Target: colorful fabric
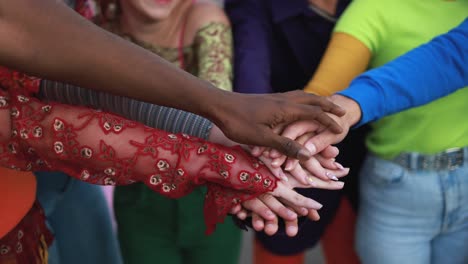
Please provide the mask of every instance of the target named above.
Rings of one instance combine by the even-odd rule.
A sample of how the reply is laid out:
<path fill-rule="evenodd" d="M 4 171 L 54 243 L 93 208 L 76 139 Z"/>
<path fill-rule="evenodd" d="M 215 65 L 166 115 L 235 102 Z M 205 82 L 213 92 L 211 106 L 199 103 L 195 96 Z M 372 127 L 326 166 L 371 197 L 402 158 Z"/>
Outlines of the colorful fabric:
<path fill-rule="evenodd" d="M 366 45 L 372 53 L 372 58 L 369 67 L 373 68 L 383 65 L 408 51 L 429 41 L 436 36 L 447 32 L 458 25 L 466 18 L 468 7 L 468 1 L 405 1 L 385 0 L 381 1 L 363 0 L 355 0 L 345 12 L 336 26 L 335 31 L 351 35 Z M 411 109 L 382 119 L 373 124 L 373 130 L 369 135 L 367 141 L 368 149 L 382 158 L 390 159 L 402 152 L 416 152 L 431 154 L 455 147 L 468 146 L 468 123 L 463 121 L 468 110 L 468 105 L 465 100 L 468 96 L 468 89 L 463 89 L 451 95 L 421 107 Z"/>
<path fill-rule="evenodd" d="M 203 233 L 204 223 L 202 214 L 204 197 L 206 192 L 206 188 L 197 188 L 190 194 L 177 200 L 171 199 L 152 193 L 142 184 L 135 184 L 130 186 L 117 187 L 114 196 L 114 203 L 115 213 L 118 224 L 118 234 L 123 257 L 126 263 L 151 264 L 156 258 L 160 263 L 181 264 L 185 263 L 198 264 L 213 264 L 222 262 L 226 264 L 237 264 L 240 251 L 241 230 L 236 227 L 229 218 L 222 224 L 217 225 L 216 232 L 208 236 Z"/>
<path fill-rule="evenodd" d="M 176 200 L 172 200 L 162 196 L 156 195 L 142 185 L 136 185 L 116 188 L 114 203 L 115 212 L 118 225 L 118 233 L 124 260 L 129 263 L 153 263 L 156 257 L 166 263 L 181 263 L 204 264 L 224 262 L 234 264 L 238 262 L 241 238 L 241 231 L 228 219 L 226 223 L 218 226 L 215 233 L 207 236 L 202 232 L 204 224 L 202 219 L 203 203 L 206 193 L 206 188 L 197 188 L 189 195 Z M 151 51 L 198 77 L 207 81 L 222 89 L 232 90 L 232 40 L 230 27 L 223 23 L 208 23 L 197 31 L 192 45 L 179 48 L 160 47 L 139 41 L 127 35 L 126 38 Z M 174 122 L 166 116 L 161 116 L 165 123 Z M 181 61 L 180 51 L 184 53 Z"/>
<path fill-rule="evenodd" d="M 49 264 L 61 264 L 106 263 L 119 264 L 123 263 L 118 242 L 110 212 L 101 186 L 93 185 L 86 183 L 60 172 L 35 172 L 37 179 L 37 200 L 41 205 L 45 213 L 47 226 L 55 238 L 53 242 L 48 248 Z"/>
<path fill-rule="evenodd" d="M 22 217 L 26 214 L 34 203 L 36 191 L 36 180 L 33 174 L 29 173 L 17 173 L 6 170 L 2 170 L 2 175 L 0 175 L 0 189 L 2 197 L 0 204 L 0 211 L 3 213 L 0 221 L 0 238 L 21 221 Z M 27 91 L 28 93 L 37 91 L 39 89 L 40 79 L 23 75 L 17 72 L 10 71 L 4 68 L 0 68 L 0 75 L 4 77 L 0 79 L 0 87 L 13 87 Z M 9 101 L 7 97 L 2 97 L 0 89 L 0 112 L 4 109 L 8 107 Z M 7 146 L 0 146 L 0 152 L 7 151 Z M 0 162 L 5 162 L 4 158 L 0 154 Z M 3 187 L 7 190 L 2 191 Z M 4 216 L 3 214 L 8 214 Z"/>
<path fill-rule="evenodd" d="M 42 209 L 37 202 L 32 207 L 17 226 L 2 238 L 0 240 L 0 263 L 5 264 L 48 264 L 48 246 L 52 242 L 53 238 L 51 234 L 48 230 L 45 224 L 45 216 Z"/>
<path fill-rule="evenodd" d="M 209 233 L 213 231 L 216 223 L 221 222 L 233 205 L 274 189 L 276 185 L 276 180 L 266 167 L 239 148 L 228 148 L 182 134 L 177 135 L 149 128 L 137 123 L 109 113 L 53 103 L 47 104 L 27 95 L 30 93 L 17 82 L 2 91 L 0 100 L 7 102 L 0 111 L 11 110 L 13 131 L 11 141 L 0 146 L 0 157 L 1 165 L 24 170 L 59 170 L 89 183 L 108 185 L 124 185 L 142 181 L 151 189 L 167 197 L 176 198 L 184 196 L 200 185 L 207 185 L 208 189 L 205 206 L 205 218 Z M 19 75 L 18 80 L 27 80 L 30 78 Z M 0 75 L 0 84 L 6 84 Z"/>
<path fill-rule="evenodd" d="M 324 18 L 309 7 L 308 0 L 225 0 L 225 9 L 231 21 L 234 35 L 235 48 L 234 79 L 234 90 L 237 92 L 258 94 L 263 93 L 284 92 L 304 88 L 318 66 L 321 58 L 326 49 L 335 23 Z M 337 4 L 336 17 L 340 16 L 351 0 L 339 0 Z"/>
<path fill-rule="evenodd" d="M 18 224 L 31 208 L 35 200 L 36 188 L 36 181 L 34 175 L 30 172 L 22 172 L 1 167 L 0 168 L 0 192 L 1 196 L 0 203 L 0 239 L 10 231 L 14 227 Z"/>
<path fill-rule="evenodd" d="M 116 96 L 96 91 L 51 81 L 43 80 L 40 87 L 39 98 L 73 105 L 87 106 L 119 114 L 129 119 L 137 121 L 149 126 L 174 133 L 182 133 L 207 139 L 212 126 L 211 121 L 197 115 L 180 110 L 151 104 L 124 97 Z M 210 23 L 198 31 L 194 45 L 183 48 L 184 58 L 188 66 L 187 70 L 193 74 L 198 76 L 215 84 L 220 88 L 227 90 L 231 90 L 232 71 L 231 67 L 232 53 L 232 39 L 227 26 L 221 23 Z M 179 50 L 175 48 L 164 48 L 140 42 L 127 36 L 128 39 L 152 51 L 173 63 L 180 66 L 178 60 Z M 108 25 L 109 29 L 118 33 L 116 28 Z M 201 59 L 195 59 L 195 54 L 200 54 Z"/>
<path fill-rule="evenodd" d="M 174 133 L 183 133 L 200 138 L 207 139 L 212 127 L 212 122 L 205 118 L 191 113 L 176 109 L 152 104 L 125 97 L 117 96 L 97 91 L 57 82 L 46 80 L 43 79 L 38 97 L 46 101 L 53 101 L 71 105 L 79 105 L 110 112 L 118 114 L 128 119 L 139 122 L 151 127 Z"/>
<path fill-rule="evenodd" d="M 338 93 L 357 101 L 361 108 L 362 116 L 357 126 L 367 123 L 412 107 L 419 106 L 449 94 L 468 85 L 468 68 L 465 64 L 468 60 L 468 18 L 463 23 L 446 34 L 442 35 L 423 45 L 382 66 L 367 72 L 355 79 L 347 89 Z"/>

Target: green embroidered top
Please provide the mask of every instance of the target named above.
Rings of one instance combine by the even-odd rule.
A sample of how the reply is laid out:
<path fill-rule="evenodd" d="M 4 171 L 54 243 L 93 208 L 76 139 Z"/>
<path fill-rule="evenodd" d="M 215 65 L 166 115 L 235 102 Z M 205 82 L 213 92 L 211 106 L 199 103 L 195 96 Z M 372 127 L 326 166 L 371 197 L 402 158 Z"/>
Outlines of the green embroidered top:
<path fill-rule="evenodd" d="M 230 26 L 223 23 L 216 22 L 212 22 L 200 28 L 196 33 L 193 44 L 182 48 L 183 56 L 185 65 L 181 65 L 179 57 L 179 49 L 172 47 L 162 47 L 150 44 L 136 39 L 128 35 L 123 34 L 114 26 L 107 27 L 109 30 L 158 55 L 180 67 L 197 77 L 210 82 L 217 87 L 225 90 L 232 91 L 232 84 L 233 72 L 232 61 L 233 57 L 232 38 L 232 34 Z"/>

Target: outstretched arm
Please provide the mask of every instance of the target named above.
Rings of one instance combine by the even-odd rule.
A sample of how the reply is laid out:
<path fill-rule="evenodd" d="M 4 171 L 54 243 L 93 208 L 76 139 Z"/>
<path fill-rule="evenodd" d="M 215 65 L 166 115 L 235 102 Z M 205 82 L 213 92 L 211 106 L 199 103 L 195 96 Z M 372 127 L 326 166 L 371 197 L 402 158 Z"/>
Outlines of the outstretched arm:
<path fill-rule="evenodd" d="M 207 119 L 192 113 L 176 109 L 144 102 L 126 97 L 118 96 L 111 94 L 48 80 L 42 80 L 38 97 L 45 101 L 49 101 L 58 102 L 70 105 L 79 105 L 110 112 L 120 115 L 124 117 L 144 124 L 151 127 L 174 133 L 183 133 L 200 138 L 207 139 L 213 126 L 212 122 Z"/>
<path fill-rule="evenodd" d="M 447 33 L 435 38 L 431 41 L 412 50 L 385 65 L 367 72 L 355 79 L 351 84 L 349 88 L 331 97 L 332 101 L 346 109 L 346 115 L 336 119 L 344 129 L 345 133 L 335 134 L 325 130 L 312 138 L 306 143 L 306 147 L 319 151 L 331 144 L 337 143 L 343 139 L 350 127 L 367 123 L 397 112 L 424 104 L 454 92 L 468 85 L 468 69 L 466 65 L 468 58 L 468 18 L 456 28 Z M 294 131 L 300 131 L 305 124 L 301 122 L 290 127 L 287 135 L 293 138 L 298 135 Z"/>
<path fill-rule="evenodd" d="M 265 96 L 232 94 L 217 89 L 207 82 L 202 81 L 186 73 L 160 58 L 97 27 L 79 16 L 59 1 L 49 0 L 17 0 L 15 1 L 1 1 L 0 6 L 0 35 L 9 37 L 0 37 L 0 63 L 4 65 L 55 80 L 64 81 L 78 85 L 116 94 L 189 111 L 207 117 L 219 126 L 227 136 L 238 142 L 254 145 L 270 146 L 294 157 L 306 158 L 310 156 L 307 150 L 290 140 L 272 133 L 271 127 L 303 119 L 317 120 L 337 132 L 341 131 L 340 127 L 327 116 L 322 110 L 342 115 L 342 110 L 325 99 L 298 92 Z"/>
<path fill-rule="evenodd" d="M 347 89 L 339 93 L 356 101 L 362 109 L 362 117 L 358 125 L 364 124 L 409 108 L 419 106 L 440 98 L 468 85 L 468 18 L 456 28 L 445 34 L 435 38 L 431 41 L 403 55 L 382 67 L 369 71 L 355 79 Z"/>

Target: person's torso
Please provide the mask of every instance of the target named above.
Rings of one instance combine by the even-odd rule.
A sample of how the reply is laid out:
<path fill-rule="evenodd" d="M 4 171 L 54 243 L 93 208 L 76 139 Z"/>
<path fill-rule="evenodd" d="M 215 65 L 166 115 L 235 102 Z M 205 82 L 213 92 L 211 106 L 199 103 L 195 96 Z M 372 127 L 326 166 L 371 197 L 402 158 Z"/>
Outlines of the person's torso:
<path fill-rule="evenodd" d="M 463 89 L 455 93 L 426 105 L 408 110 L 385 118 L 373 124 L 373 130 L 369 135 L 367 142 L 369 149 L 383 158 L 391 158 L 403 152 L 417 152 L 430 154 L 442 151 L 450 148 L 468 146 L 468 123 L 466 117 L 468 110 L 468 89 Z M 429 41 L 433 38 L 450 30 L 462 22 L 468 16 L 468 0 L 462 0 L 449 1 L 439 0 L 421 1 L 415 0 L 408 0 L 393 1 L 382 1 L 381 6 L 382 13 L 378 22 L 383 24 L 385 34 L 380 35 L 378 49 L 374 51 L 370 64 L 370 68 L 375 68 L 388 62 L 416 47 Z"/>
<path fill-rule="evenodd" d="M 274 92 L 284 92 L 299 89 L 303 89 L 313 75 L 318 66 L 330 39 L 331 33 L 335 23 L 319 15 L 308 6 L 307 0 L 296 0 L 289 2 L 274 0 L 268 0 L 269 8 L 271 29 L 269 42 L 271 46 L 270 56 L 271 60 L 270 66 L 271 86 Z M 349 1 L 339 1 L 336 16 L 338 18 L 349 3 Z M 282 19 L 278 20 L 278 16 L 283 16 L 282 12 L 289 12 L 290 7 L 294 9 L 294 14 Z"/>

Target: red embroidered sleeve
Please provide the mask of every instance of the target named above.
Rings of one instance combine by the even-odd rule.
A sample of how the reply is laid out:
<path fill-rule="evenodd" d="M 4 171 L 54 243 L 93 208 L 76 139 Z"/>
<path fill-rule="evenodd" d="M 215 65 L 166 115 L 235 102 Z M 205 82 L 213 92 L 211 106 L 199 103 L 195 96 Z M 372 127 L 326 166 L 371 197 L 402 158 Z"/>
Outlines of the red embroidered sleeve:
<path fill-rule="evenodd" d="M 209 232 L 214 230 L 214 224 L 221 221 L 233 205 L 273 190 L 276 186 L 275 179 L 265 166 L 244 152 L 240 147 L 230 148 L 214 144 L 182 134 L 177 135 L 154 129 L 112 114 L 81 107 L 75 107 L 59 104 L 45 104 L 34 98 L 26 96 L 22 89 L 11 89 L 0 98 L 0 102 L 5 102 L 3 108 L 7 107 L 11 108 L 12 124 L 12 140 L 6 144 L 0 145 L 0 165 L 25 170 L 60 170 L 89 183 L 109 185 L 124 185 L 136 182 L 143 182 L 151 189 L 163 195 L 173 198 L 178 198 L 191 192 L 194 187 L 207 184 L 209 188 L 205 208 L 205 217 Z M 222 186 L 237 191 L 225 190 Z"/>

